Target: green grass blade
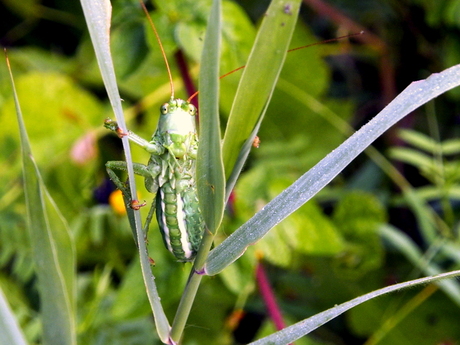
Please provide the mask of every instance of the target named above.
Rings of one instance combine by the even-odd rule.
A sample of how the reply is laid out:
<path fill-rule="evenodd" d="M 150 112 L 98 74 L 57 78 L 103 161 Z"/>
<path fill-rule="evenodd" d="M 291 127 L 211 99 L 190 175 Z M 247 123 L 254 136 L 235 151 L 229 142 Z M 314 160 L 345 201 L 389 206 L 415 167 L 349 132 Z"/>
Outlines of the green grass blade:
<path fill-rule="evenodd" d="M 434 153 L 439 152 L 441 148 L 441 144 L 432 138 L 420 132 L 414 130 L 404 129 L 400 129 L 398 132 L 399 137 L 407 143 L 426 152 L 430 153 Z"/>
<path fill-rule="evenodd" d="M 416 267 L 426 275 L 432 275 L 439 274 L 443 271 L 441 267 L 427 259 L 417 245 L 404 233 L 389 225 L 380 227 L 379 232 L 383 239 L 384 239 L 390 243 L 395 247 Z M 456 304 L 460 306 L 460 288 L 456 282 L 447 280 L 437 283 L 440 287 Z M 438 246 L 443 248 L 442 242 L 444 241 L 440 240 L 441 242 Z"/>
<path fill-rule="evenodd" d="M 460 64 L 440 73 L 434 74 L 425 80 L 414 82 L 410 85 L 373 119 L 322 160 L 315 166 L 269 203 L 251 219 L 243 225 L 211 252 L 208 258 L 205 271 L 209 274 L 216 274 L 244 253 L 247 247 L 260 239 L 272 228 L 304 204 L 332 180 L 336 176 L 359 154 L 390 127 L 415 109 L 443 93 L 455 87 L 460 85 Z"/>
<path fill-rule="evenodd" d="M 82 5 L 85 17 L 98 62 L 107 92 L 119 126 L 122 130 L 127 132 L 121 104 L 121 100 L 118 89 L 110 49 L 110 39 L 109 35 L 110 31 L 111 6 L 109 0 L 81 0 Z M 127 212 L 131 213 L 131 217 L 134 216 L 138 245 L 143 276 L 150 304 L 155 318 L 155 322 L 160 339 L 164 342 L 167 342 L 169 338 L 170 325 L 167 319 L 160 300 L 151 270 L 148 253 L 146 247 L 142 230 L 141 218 L 139 212 L 128 209 Z M 137 195 L 129 143 L 127 137 L 123 137 L 122 141 L 127 164 L 131 195 Z"/>
<path fill-rule="evenodd" d="M 253 140 L 267 107 L 284 62 L 297 19 L 300 1 L 296 0 L 289 1 L 279 0 L 273 0 L 270 5 L 263 20 L 247 64 L 242 76 L 232 107 L 223 141 L 223 158 L 226 177 L 228 181 L 227 190 L 227 195 L 231 190 L 249 152 Z"/>
<path fill-rule="evenodd" d="M 219 118 L 219 63 L 221 40 L 221 14 L 220 1 L 214 1 L 212 8 L 204 43 L 199 80 L 200 93 L 199 98 L 200 122 L 200 139 L 197 162 L 197 182 L 200 205 L 208 230 L 214 234 L 219 226 L 223 216 L 225 184 L 224 170 L 222 161 L 221 142 Z"/>
<path fill-rule="evenodd" d="M 38 280 L 38 288 L 40 296 L 40 307 L 43 329 L 43 344 L 60 344 L 69 345 L 76 344 L 76 331 L 75 320 L 76 314 L 75 273 L 75 250 L 67 224 L 61 215 L 56 205 L 47 192 L 32 154 L 18 99 L 16 92 L 12 75 L 10 69 L 10 75 L 16 109 L 21 142 L 24 182 L 24 188 L 27 210 L 27 223 L 30 234 L 35 270 Z"/>
<path fill-rule="evenodd" d="M 173 341 L 178 342 L 181 338 L 185 326 L 202 277 L 195 272 L 202 267 L 211 247 L 214 235 L 219 226 L 223 216 L 224 206 L 225 180 L 221 152 L 221 143 L 218 108 L 219 78 L 219 61 L 221 37 L 221 0 L 214 0 L 212 6 L 205 38 L 200 71 L 200 97 L 199 101 L 200 111 L 200 141 L 197 162 L 197 178 L 200 206 L 209 231 L 205 231 L 200 249 L 195 260 L 192 273 L 182 296 L 178 310 L 172 326 L 171 337 Z"/>
<path fill-rule="evenodd" d="M 452 272 L 440 274 L 435 276 L 417 279 L 411 281 L 393 285 L 374 291 L 359 297 L 317 314 L 312 317 L 301 321 L 278 332 L 272 334 L 257 341 L 250 343 L 250 345 L 262 345 L 266 344 L 275 345 L 281 345 L 288 344 L 308 334 L 319 327 L 350 309 L 374 298 L 403 289 L 429 283 L 438 282 L 442 280 L 460 276 L 460 271 L 452 271 Z"/>
<path fill-rule="evenodd" d="M 26 345 L 27 343 L 23 334 L 18 324 L 16 319 L 7 302 L 4 294 L 0 286 L 0 344 L 19 345 Z"/>

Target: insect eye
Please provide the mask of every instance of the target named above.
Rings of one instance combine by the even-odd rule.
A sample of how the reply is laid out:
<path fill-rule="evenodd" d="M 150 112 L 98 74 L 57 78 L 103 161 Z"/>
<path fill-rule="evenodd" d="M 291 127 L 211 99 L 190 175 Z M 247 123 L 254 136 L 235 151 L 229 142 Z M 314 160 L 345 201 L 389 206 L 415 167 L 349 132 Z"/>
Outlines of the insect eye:
<path fill-rule="evenodd" d="M 162 115 L 164 115 L 168 113 L 169 111 L 169 105 L 170 104 L 166 103 L 164 104 L 160 107 L 160 111 Z"/>
<path fill-rule="evenodd" d="M 188 107 L 188 111 L 191 116 L 194 116 L 196 113 L 196 108 L 193 104 L 189 104 Z"/>

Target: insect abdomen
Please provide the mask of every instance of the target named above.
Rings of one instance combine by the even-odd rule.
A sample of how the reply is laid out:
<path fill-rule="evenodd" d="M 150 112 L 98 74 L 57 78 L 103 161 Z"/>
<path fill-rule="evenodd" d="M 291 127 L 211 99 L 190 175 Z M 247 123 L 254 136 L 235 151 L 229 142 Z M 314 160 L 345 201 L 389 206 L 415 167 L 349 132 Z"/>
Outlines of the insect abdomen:
<path fill-rule="evenodd" d="M 171 187 L 171 183 L 167 182 L 161 186 L 157 194 L 156 201 L 156 214 L 161 233 L 166 246 L 170 252 L 172 252 L 179 261 L 189 261 L 194 258 L 199 248 L 203 234 L 204 224 L 199 207 L 196 191 L 196 188 L 192 185 L 179 191 Z"/>

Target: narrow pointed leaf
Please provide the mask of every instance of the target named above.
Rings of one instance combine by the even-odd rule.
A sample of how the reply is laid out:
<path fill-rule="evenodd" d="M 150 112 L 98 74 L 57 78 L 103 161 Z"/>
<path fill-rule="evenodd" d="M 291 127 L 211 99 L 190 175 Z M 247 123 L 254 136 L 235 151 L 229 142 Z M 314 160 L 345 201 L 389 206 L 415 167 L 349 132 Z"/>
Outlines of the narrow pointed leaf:
<path fill-rule="evenodd" d="M 0 287 L 0 344 L 19 345 L 26 345 L 27 343 L 23 334 L 18 324 L 16 319 L 7 302 L 5 296 L 3 292 Z"/>
<path fill-rule="evenodd" d="M 297 323 L 271 335 L 254 342 L 250 343 L 250 345 L 261 345 L 265 344 L 276 345 L 283 345 L 288 344 L 308 334 L 319 327 L 350 309 L 358 305 L 377 297 L 402 289 L 416 286 L 422 284 L 426 284 L 439 281 L 443 279 L 453 278 L 460 276 L 460 271 L 454 271 L 430 277 L 422 278 L 390 286 L 380 289 L 346 302 Z"/>
<path fill-rule="evenodd" d="M 373 119 L 322 160 L 274 199 L 252 218 L 238 229 L 216 248 L 210 252 L 205 269 L 206 273 L 212 275 L 219 272 L 244 253 L 247 247 L 262 238 L 269 230 L 296 210 L 311 198 L 335 177 L 360 153 L 389 128 L 402 118 L 417 108 L 448 90 L 460 85 L 460 64 L 435 74 L 424 80 L 414 82 L 410 85 Z"/>
<path fill-rule="evenodd" d="M 202 278 L 196 271 L 200 270 L 210 250 L 215 233 L 219 226 L 223 216 L 225 181 L 221 153 L 221 145 L 218 109 L 219 73 L 219 67 L 221 20 L 221 0 L 213 0 L 206 33 L 201 63 L 200 78 L 200 98 L 199 102 L 200 112 L 200 142 L 198 151 L 197 168 L 198 190 L 200 205 L 208 230 L 204 233 L 200 249 L 195 260 L 193 268 L 180 302 L 171 330 L 171 338 L 176 344 L 180 341 Z"/>
<path fill-rule="evenodd" d="M 265 15 L 247 64 L 244 70 L 232 107 L 223 141 L 223 159 L 227 181 L 232 176 L 227 187 L 227 195 L 231 190 L 249 152 L 253 140 L 268 105 L 285 59 L 297 18 L 300 5 L 300 0 L 273 0 Z"/>
<path fill-rule="evenodd" d="M 24 184 L 27 212 L 27 224 L 30 234 L 35 270 L 38 280 L 38 288 L 40 296 L 40 306 L 43 334 L 43 343 L 52 345 L 56 344 L 71 345 L 76 344 L 76 332 L 75 319 L 76 315 L 75 274 L 75 251 L 68 226 L 59 211 L 56 205 L 47 192 L 32 154 L 18 99 L 16 92 L 12 75 L 10 69 L 10 75 L 16 109 L 20 135 L 23 167 Z"/>
<path fill-rule="evenodd" d="M 404 233 L 389 225 L 381 226 L 379 230 L 381 236 L 399 250 L 414 266 L 419 268 L 426 275 L 434 275 L 439 274 L 444 270 L 435 263 L 427 261 L 419 247 Z M 438 283 L 440 287 L 456 304 L 460 306 L 460 288 L 457 282 L 446 280 Z"/>
<path fill-rule="evenodd" d="M 208 229 L 211 233 L 215 233 L 223 217 L 224 205 L 224 188 L 225 180 L 222 160 L 218 102 L 219 100 L 219 62 L 221 39 L 221 16 L 220 1 L 215 1 L 212 10 L 205 38 L 202 59 L 201 58 L 199 107 L 200 113 L 200 142 L 198 151 L 197 166 L 197 175 L 198 193 L 200 202 L 200 206 Z"/>
<path fill-rule="evenodd" d="M 121 104 L 121 100 L 118 89 L 110 49 L 110 29 L 111 7 L 109 0 L 81 0 L 81 2 L 100 70 L 113 109 L 119 126 L 125 132 L 127 132 Z M 151 270 L 148 253 L 146 247 L 142 230 L 141 218 L 139 212 L 128 209 L 130 216 L 130 224 L 134 218 L 135 227 L 142 271 L 150 304 L 155 318 L 155 322 L 160 339 L 166 343 L 169 338 L 170 325 L 163 310 Z M 131 195 L 137 195 L 129 143 L 127 137 L 122 138 L 124 151 L 126 159 Z"/>

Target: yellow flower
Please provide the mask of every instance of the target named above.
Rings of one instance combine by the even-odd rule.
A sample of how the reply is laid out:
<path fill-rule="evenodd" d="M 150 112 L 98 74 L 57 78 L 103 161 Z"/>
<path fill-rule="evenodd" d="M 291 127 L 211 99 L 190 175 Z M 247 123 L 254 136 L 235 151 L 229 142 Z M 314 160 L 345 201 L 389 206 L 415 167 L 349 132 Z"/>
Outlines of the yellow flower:
<path fill-rule="evenodd" d="M 126 214 L 126 210 L 124 200 L 121 191 L 117 189 L 110 194 L 109 199 L 109 203 L 112 208 L 115 212 L 116 214 L 120 215 L 124 215 Z"/>
<path fill-rule="evenodd" d="M 109 199 L 109 203 L 112 208 L 116 214 L 121 215 L 126 215 L 126 206 L 123 197 L 122 192 L 118 189 L 117 189 L 110 194 Z M 137 193 L 138 197 L 138 200 L 140 200 L 140 195 L 141 194 Z M 142 206 L 141 207 L 145 205 L 145 202 L 138 206 Z"/>

